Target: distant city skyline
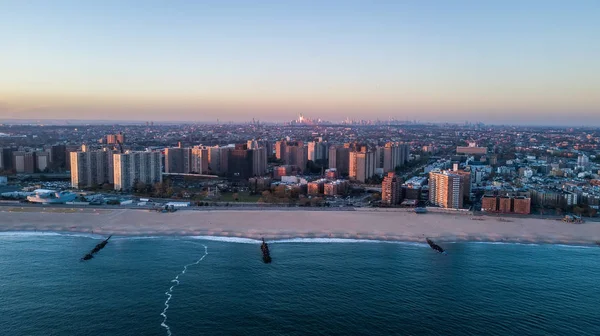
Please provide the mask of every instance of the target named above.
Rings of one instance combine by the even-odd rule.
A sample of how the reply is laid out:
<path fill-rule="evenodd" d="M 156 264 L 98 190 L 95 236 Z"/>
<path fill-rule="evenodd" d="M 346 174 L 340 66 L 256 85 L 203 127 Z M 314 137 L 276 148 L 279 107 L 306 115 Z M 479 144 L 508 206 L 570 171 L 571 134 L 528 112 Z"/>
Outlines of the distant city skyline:
<path fill-rule="evenodd" d="M 278 2 L 212 1 L 145 1 L 144 6 L 132 1 L 79 2 L 62 0 L 49 3 L 42 1 L 5 1 L 0 16 L 0 119 L 58 119 L 173 122 L 251 121 L 278 122 L 293 120 L 299 114 L 334 122 L 346 119 L 415 120 L 422 122 L 482 122 L 491 124 L 590 125 L 600 126 L 600 46 L 598 42 L 600 1 L 520 1 L 486 2 L 452 1 L 425 3 L 418 1 L 395 2 L 377 1 Z"/>

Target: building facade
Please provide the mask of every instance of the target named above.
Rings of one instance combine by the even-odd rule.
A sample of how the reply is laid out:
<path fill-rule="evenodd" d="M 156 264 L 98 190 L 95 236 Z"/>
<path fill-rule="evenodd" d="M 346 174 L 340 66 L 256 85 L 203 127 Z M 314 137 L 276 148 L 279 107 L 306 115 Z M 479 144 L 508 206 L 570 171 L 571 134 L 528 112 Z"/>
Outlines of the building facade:
<path fill-rule="evenodd" d="M 153 184 L 158 182 L 162 182 L 162 154 L 159 152 L 130 152 L 126 153 L 113 154 L 114 168 L 114 190 L 129 190 L 134 187 L 136 183 L 140 182 L 146 184 Z"/>
<path fill-rule="evenodd" d="M 105 183 L 109 183 L 109 174 L 113 173 L 109 169 L 108 151 L 78 151 L 70 153 L 71 175 L 71 186 L 78 189 L 83 188 L 87 188 L 101 185 Z"/>
<path fill-rule="evenodd" d="M 190 173 L 192 170 L 192 148 L 187 148 L 176 147 L 174 148 L 165 148 L 165 173 Z"/>
<path fill-rule="evenodd" d="M 460 209 L 463 205 L 463 196 L 464 192 L 462 189 L 461 176 L 448 171 L 432 171 L 429 175 L 429 200 L 431 204 L 446 208 Z"/>
<path fill-rule="evenodd" d="M 376 156 L 375 152 L 364 150 L 366 151 L 356 152 L 357 151 L 350 152 L 349 159 L 349 176 L 350 180 L 356 181 L 364 183 L 369 179 L 375 175 L 376 161 Z"/>
<path fill-rule="evenodd" d="M 349 174 L 349 161 L 350 149 L 345 147 L 331 146 L 329 150 L 329 168 L 336 168 L 339 176 L 345 176 Z"/>
<path fill-rule="evenodd" d="M 408 145 L 395 142 L 388 142 L 383 148 L 383 163 L 382 167 L 385 172 L 395 171 L 396 167 L 403 166 L 408 160 L 408 154 L 409 150 Z"/>
<path fill-rule="evenodd" d="M 381 195 L 382 199 L 382 203 L 389 205 L 399 205 L 402 201 L 402 182 L 400 178 L 393 172 L 389 172 L 382 182 L 382 193 Z"/>

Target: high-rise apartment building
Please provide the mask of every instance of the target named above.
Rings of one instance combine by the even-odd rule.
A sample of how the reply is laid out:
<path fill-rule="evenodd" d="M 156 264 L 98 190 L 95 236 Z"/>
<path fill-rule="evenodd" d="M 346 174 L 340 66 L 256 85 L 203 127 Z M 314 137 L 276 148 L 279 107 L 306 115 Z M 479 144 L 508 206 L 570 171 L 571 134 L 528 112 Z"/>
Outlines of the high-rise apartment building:
<path fill-rule="evenodd" d="M 106 152 L 107 163 L 107 167 L 108 183 L 113 184 L 114 184 L 114 154 L 116 154 L 120 153 L 120 151 L 108 149 L 109 148 L 104 148 L 103 151 Z"/>
<path fill-rule="evenodd" d="M 253 167 L 253 155 L 252 151 L 247 149 L 247 144 L 242 144 L 240 145 L 236 145 L 235 148 L 230 151 L 228 157 L 228 177 L 236 179 L 247 179 L 252 177 Z"/>
<path fill-rule="evenodd" d="M 343 176 L 348 175 L 349 171 L 349 161 L 350 149 L 345 147 L 337 146 L 330 146 L 329 151 L 329 168 L 336 168 L 339 176 Z"/>
<path fill-rule="evenodd" d="M 363 148 L 363 151 L 359 152 L 356 151 L 350 152 L 349 159 L 349 179 L 363 183 L 364 183 L 375 175 L 376 163 L 376 155 L 374 151 L 369 151 L 365 148 Z"/>
<path fill-rule="evenodd" d="M 253 164 L 252 175 L 255 176 L 261 176 L 265 174 L 267 169 L 267 151 L 265 147 L 255 147 L 248 150 L 252 151 L 252 160 Z"/>
<path fill-rule="evenodd" d="M 37 171 L 42 172 L 47 171 L 45 170 L 50 169 L 50 152 L 48 151 L 36 151 L 35 153 L 34 151 L 35 159 L 35 167 Z"/>
<path fill-rule="evenodd" d="M 11 170 L 14 168 L 13 161 L 13 154 L 14 150 L 11 148 L 0 148 L 0 160 L 1 164 L 0 165 L 0 169 L 7 170 Z"/>
<path fill-rule="evenodd" d="M 282 140 L 276 143 L 276 158 L 282 160 L 285 165 L 293 165 L 298 167 L 301 171 L 306 169 L 307 159 L 307 149 L 302 141 L 290 141 Z"/>
<path fill-rule="evenodd" d="M 174 148 L 165 148 L 165 173 L 190 173 L 192 170 L 192 148 L 187 148 L 176 147 Z"/>
<path fill-rule="evenodd" d="M 239 144 L 227 152 L 228 156 L 228 176 L 237 179 L 247 179 L 253 176 L 261 176 L 266 173 L 267 163 L 267 152 L 265 147 L 260 147 L 253 149 L 248 148 L 247 144 Z"/>
<path fill-rule="evenodd" d="M 286 164 L 292 165 L 298 167 L 302 171 L 306 170 L 307 160 L 307 148 L 301 143 L 303 142 L 299 142 L 295 145 L 287 147 L 288 157 L 288 162 L 283 161 Z"/>
<path fill-rule="evenodd" d="M 66 169 L 70 169 L 71 167 L 71 153 L 80 151 L 80 146 L 70 145 L 65 145 L 65 167 Z"/>
<path fill-rule="evenodd" d="M 209 163 L 210 150 L 209 147 L 203 146 L 196 146 L 191 149 L 191 171 L 197 173 L 201 174 L 205 174 L 212 173 Z"/>
<path fill-rule="evenodd" d="M 222 175 L 227 174 L 228 166 L 228 153 L 233 148 L 228 146 L 224 147 L 215 146 L 211 147 L 208 147 L 208 160 L 204 161 L 208 163 L 208 171 L 212 174 Z M 200 157 L 200 163 L 202 160 Z"/>
<path fill-rule="evenodd" d="M 13 167 L 16 173 L 20 173 L 31 174 L 35 173 L 36 169 L 36 165 L 35 154 L 34 152 L 16 151 L 12 153 L 13 155 Z"/>
<path fill-rule="evenodd" d="M 153 184 L 158 182 L 162 182 L 162 156 L 160 152 L 130 152 L 114 154 L 114 190 L 128 190 L 135 186 L 135 184 L 139 182 L 147 184 Z"/>
<path fill-rule="evenodd" d="M 50 163 L 51 161 L 53 167 L 60 169 L 64 169 L 69 167 L 66 166 L 67 161 L 66 146 L 64 145 L 52 145 L 50 148 Z"/>
<path fill-rule="evenodd" d="M 432 171 L 429 175 L 429 202 L 440 207 L 459 209 L 463 207 L 463 194 L 464 196 L 463 185 L 461 180 L 461 176 L 450 171 Z"/>
<path fill-rule="evenodd" d="M 384 172 L 395 171 L 396 167 L 404 165 L 408 160 L 408 151 L 409 153 L 408 145 L 395 142 L 388 142 L 383 148 L 383 167 Z"/>
<path fill-rule="evenodd" d="M 313 141 L 308 143 L 307 150 L 307 159 L 314 162 L 320 161 L 327 160 L 329 152 L 326 142 L 318 141 Z"/>
<path fill-rule="evenodd" d="M 79 151 L 70 153 L 71 173 L 71 184 L 73 188 L 82 188 L 95 186 L 110 182 L 109 175 L 111 172 L 108 167 L 109 160 L 108 159 L 109 152 L 105 151 Z"/>
<path fill-rule="evenodd" d="M 389 172 L 387 176 L 383 179 L 382 186 L 382 203 L 389 205 L 397 205 L 401 203 L 402 199 L 402 182 L 401 178 L 397 176 L 394 172 Z"/>

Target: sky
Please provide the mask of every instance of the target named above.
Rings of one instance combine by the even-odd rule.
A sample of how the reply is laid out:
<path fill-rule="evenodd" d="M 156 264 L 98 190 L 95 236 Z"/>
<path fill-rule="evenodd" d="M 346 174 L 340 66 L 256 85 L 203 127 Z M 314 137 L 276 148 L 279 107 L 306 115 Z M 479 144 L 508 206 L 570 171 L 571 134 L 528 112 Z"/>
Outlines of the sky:
<path fill-rule="evenodd" d="M 281 121 L 294 119 L 298 114 L 333 121 L 347 119 L 390 119 L 432 121 L 567 125 L 600 125 L 600 1 L 510 0 L 497 1 L 415 0 L 375 1 L 334 0 L 308 1 L 230 1 L 126 0 L 78 1 L 0 0 L 0 119 L 100 119 L 156 121 L 241 121 L 248 120 Z"/>

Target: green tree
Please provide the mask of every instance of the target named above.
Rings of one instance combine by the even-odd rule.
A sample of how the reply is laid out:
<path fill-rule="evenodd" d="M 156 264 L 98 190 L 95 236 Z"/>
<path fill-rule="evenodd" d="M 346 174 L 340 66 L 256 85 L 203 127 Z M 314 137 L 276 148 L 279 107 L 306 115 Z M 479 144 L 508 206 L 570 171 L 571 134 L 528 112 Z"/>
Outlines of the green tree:
<path fill-rule="evenodd" d="M 575 206 L 573 210 L 573 211 L 576 215 L 581 216 L 584 211 L 584 209 L 578 206 Z"/>

